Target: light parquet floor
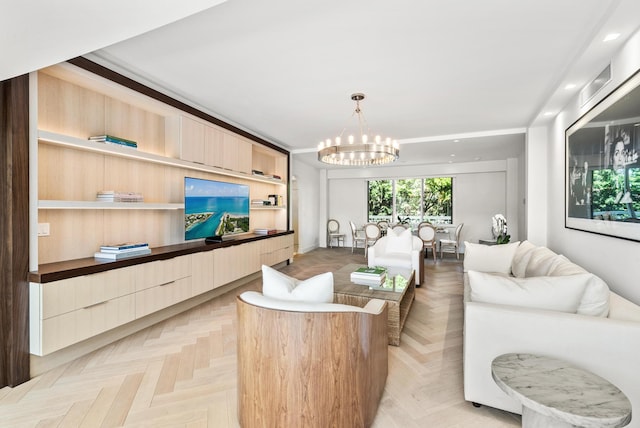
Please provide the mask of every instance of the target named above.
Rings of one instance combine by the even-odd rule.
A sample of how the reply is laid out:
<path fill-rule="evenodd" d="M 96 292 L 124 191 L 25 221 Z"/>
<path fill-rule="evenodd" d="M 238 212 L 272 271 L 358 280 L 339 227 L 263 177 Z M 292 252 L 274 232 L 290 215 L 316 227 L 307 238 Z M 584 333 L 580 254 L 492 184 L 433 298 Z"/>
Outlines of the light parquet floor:
<path fill-rule="evenodd" d="M 246 289 L 261 289 L 260 279 L 238 289 L 39 376 L 17 387 L 0 389 L 0 427 L 237 427 L 236 406 L 236 321 L 235 296 Z M 419 288 L 401 337 L 401 347 L 389 346 L 389 376 L 374 424 L 375 428 L 448 427 L 520 427 L 520 416 L 487 407 L 475 408 L 463 399 L 462 371 L 462 264 L 453 258 L 435 262 L 430 258 L 425 261 L 426 284 Z M 296 257 L 293 264 L 283 268 L 283 272 L 301 278 L 338 269 L 348 263 L 366 263 L 362 251 L 352 254 L 350 249 L 317 249 Z"/>

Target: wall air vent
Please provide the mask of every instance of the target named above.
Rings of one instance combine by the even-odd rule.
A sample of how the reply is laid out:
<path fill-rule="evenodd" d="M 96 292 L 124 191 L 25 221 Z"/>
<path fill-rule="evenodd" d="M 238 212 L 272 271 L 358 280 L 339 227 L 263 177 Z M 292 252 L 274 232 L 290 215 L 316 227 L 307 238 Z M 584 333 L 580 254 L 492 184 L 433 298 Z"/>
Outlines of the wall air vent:
<path fill-rule="evenodd" d="M 580 106 L 583 106 L 602 88 L 611 80 L 611 64 L 608 64 L 596 78 L 590 82 L 581 90 L 580 95 Z"/>

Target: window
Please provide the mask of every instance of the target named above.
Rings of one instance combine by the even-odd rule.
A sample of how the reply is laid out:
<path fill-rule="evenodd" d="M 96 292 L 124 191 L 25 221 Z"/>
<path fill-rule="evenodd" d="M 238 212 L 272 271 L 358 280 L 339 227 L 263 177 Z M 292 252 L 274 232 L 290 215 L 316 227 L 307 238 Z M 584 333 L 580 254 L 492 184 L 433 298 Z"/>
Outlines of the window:
<path fill-rule="evenodd" d="M 368 222 L 377 222 L 383 220 L 391 223 L 406 222 L 415 227 L 422 221 L 428 221 L 435 224 L 452 224 L 452 199 L 453 201 L 452 177 L 434 177 L 436 178 L 385 180 L 372 180 L 368 182 Z"/>

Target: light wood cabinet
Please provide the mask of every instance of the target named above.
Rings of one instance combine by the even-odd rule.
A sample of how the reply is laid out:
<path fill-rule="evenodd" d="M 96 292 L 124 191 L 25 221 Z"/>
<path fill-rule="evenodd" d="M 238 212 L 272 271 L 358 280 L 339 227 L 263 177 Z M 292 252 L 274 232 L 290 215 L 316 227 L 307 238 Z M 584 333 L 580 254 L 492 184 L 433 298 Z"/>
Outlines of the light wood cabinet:
<path fill-rule="evenodd" d="M 214 255 L 216 251 L 209 251 L 192 254 L 192 295 L 194 296 L 213 290 L 214 286 Z"/>
<path fill-rule="evenodd" d="M 30 283 L 30 345 L 32 354 L 45 355 L 129 322 L 135 319 L 134 293 L 135 289 L 135 267 L 119 269 L 42 284 Z"/>
<path fill-rule="evenodd" d="M 36 274 L 40 268 L 66 262 L 91 264 L 94 253 L 105 243 L 147 241 L 152 249 L 184 244 L 184 176 L 245 184 L 250 187 L 250 197 L 266 199 L 269 194 L 287 195 L 288 153 L 259 139 L 185 105 L 139 92 L 70 64 L 61 64 L 33 73 L 37 86 L 31 113 L 37 120 L 37 133 L 30 136 L 30 149 L 35 153 L 30 167 L 35 173 L 30 184 L 38 195 L 31 204 L 30 271 Z M 270 238 L 147 262 L 124 268 L 109 269 L 105 263 L 105 271 L 51 282 L 37 281 L 30 282 L 31 351 L 37 355 L 48 354 L 136 320 L 259 271 L 261 263 L 274 264 L 289 259 L 281 241 L 266 253 L 262 250 Z M 274 228 L 288 230 L 286 203 L 281 207 L 251 211 L 250 228 Z M 103 190 L 143 193 L 144 203 L 108 203 L 96 201 L 96 193 Z M 136 141 L 137 149 L 89 141 L 89 136 L 108 134 Z M 50 236 L 36 236 L 37 223 L 50 223 Z M 281 178 L 277 179 L 252 174 L 253 168 Z"/>

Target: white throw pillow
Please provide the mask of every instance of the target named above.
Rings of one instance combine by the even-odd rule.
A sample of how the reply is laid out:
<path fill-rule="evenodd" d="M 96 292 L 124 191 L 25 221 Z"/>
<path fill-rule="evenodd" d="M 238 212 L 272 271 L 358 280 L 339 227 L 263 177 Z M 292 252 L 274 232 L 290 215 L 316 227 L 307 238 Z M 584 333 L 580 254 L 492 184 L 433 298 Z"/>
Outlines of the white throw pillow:
<path fill-rule="evenodd" d="M 485 272 L 493 272 L 510 274 L 513 257 L 519 245 L 519 241 L 507 244 L 493 245 L 476 244 L 465 241 L 464 262 L 464 272 L 472 271 Z"/>
<path fill-rule="evenodd" d="M 590 277 L 585 291 L 577 311 L 578 314 L 585 315 L 603 317 L 607 317 L 609 313 L 610 291 L 608 286 L 602 279 L 595 275 L 588 273 L 589 277 Z M 581 276 L 585 274 L 568 275 L 570 276 Z"/>
<path fill-rule="evenodd" d="M 318 275 L 305 280 L 300 280 L 286 275 L 266 265 L 262 265 L 263 283 L 263 289 L 262 291 L 265 296 L 277 299 L 316 303 L 333 303 L 333 274 L 329 272 Z"/>
<path fill-rule="evenodd" d="M 388 253 L 398 253 L 407 254 L 411 253 L 413 244 L 412 233 L 410 229 L 406 229 L 397 233 L 392 230 L 387 234 L 386 250 L 384 250 Z"/>
<path fill-rule="evenodd" d="M 547 274 L 547 275 L 552 276 L 560 276 L 580 274 L 584 273 L 588 273 L 585 269 L 576 264 L 572 262 L 563 255 L 558 255 L 554 260 L 551 265 Z"/>
<path fill-rule="evenodd" d="M 537 247 L 532 251 L 525 269 L 525 278 L 541 276 L 545 276 L 548 275 L 549 270 L 557 255 L 556 253 L 546 247 Z"/>
<path fill-rule="evenodd" d="M 516 277 L 520 278 L 524 278 L 527 265 L 531 256 L 532 252 L 536 247 L 535 245 L 530 242 L 525 240 L 526 241 L 521 242 L 516 251 L 513 258 L 511 268 L 512 274 Z"/>
<path fill-rule="evenodd" d="M 516 278 L 480 272 L 469 271 L 468 275 L 472 301 L 558 311 L 572 313 L 576 313 L 588 283 L 591 279 L 592 274 L 587 274 L 556 277 L 546 277 Z"/>

